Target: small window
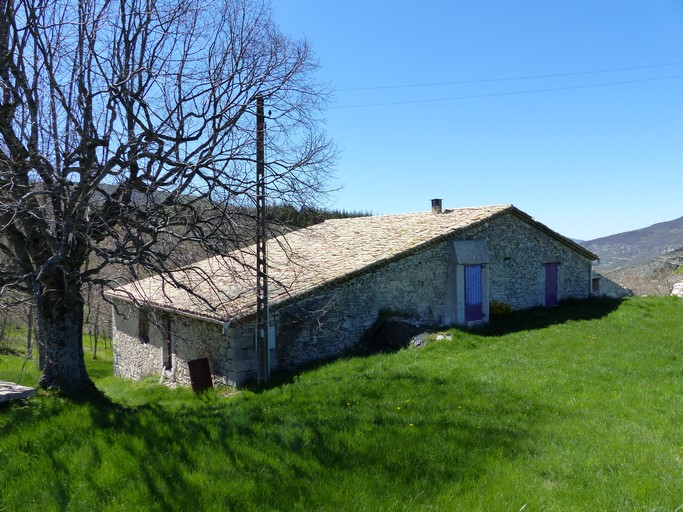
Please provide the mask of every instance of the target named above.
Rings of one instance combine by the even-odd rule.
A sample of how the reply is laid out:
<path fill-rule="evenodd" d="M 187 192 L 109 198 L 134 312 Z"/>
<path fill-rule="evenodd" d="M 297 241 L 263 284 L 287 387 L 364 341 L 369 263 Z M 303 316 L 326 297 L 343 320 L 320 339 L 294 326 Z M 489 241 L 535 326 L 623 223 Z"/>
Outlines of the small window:
<path fill-rule="evenodd" d="M 600 293 L 600 278 L 595 276 L 592 280 L 592 290 L 591 290 L 594 295 L 599 295 Z"/>
<path fill-rule="evenodd" d="M 150 340 L 149 335 L 149 313 L 147 309 L 141 307 L 139 315 L 139 339 L 142 344 L 148 344 Z"/>

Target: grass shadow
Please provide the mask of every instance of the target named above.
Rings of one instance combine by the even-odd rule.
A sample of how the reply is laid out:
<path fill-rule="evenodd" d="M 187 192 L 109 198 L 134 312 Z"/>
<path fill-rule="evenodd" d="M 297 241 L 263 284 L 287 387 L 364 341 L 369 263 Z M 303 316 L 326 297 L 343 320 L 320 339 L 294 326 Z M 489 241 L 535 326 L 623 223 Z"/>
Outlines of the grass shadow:
<path fill-rule="evenodd" d="M 400 372 L 363 375 L 363 385 L 376 391 L 367 397 L 361 388 L 350 400 L 360 409 L 355 412 L 343 406 L 329 407 L 328 402 L 338 403 L 344 393 L 333 384 L 323 383 L 321 390 L 307 388 L 307 397 L 297 396 L 296 392 L 261 400 L 239 400 L 230 404 L 210 400 L 202 405 L 189 401 L 169 406 L 151 401 L 131 407 L 101 395 L 86 401 L 77 400 L 73 404 L 86 408 L 99 441 L 88 445 L 92 467 L 109 464 L 127 468 L 129 477 L 137 480 L 135 492 L 154 497 L 160 509 L 179 510 L 208 504 L 201 483 L 215 475 L 204 467 L 207 446 L 225 462 L 218 471 L 234 482 L 222 488 L 219 483 L 214 495 L 224 505 L 239 507 L 245 505 L 245 501 L 260 500 L 264 509 L 294 498 L 295 493 L 309 493 L 314 481 L 328 486 L 326 474 L 341 474 L 357 484 L 363 481 L 369 467 L 382 476 L 374 484 L 399 489 L 408 487 L 425 494 L 417 503 L 438 497 L 438 487 L 424 487 L 427 481 L 471 482 L 488 473 L 487 455 L 493 451 L 511 458 L 522 456 L 532 448 L 530 432 L 549 406 L 539 403 L 530 404 L 528 396 L 519 396 L 513 391 L 463 377 L 454 382 Z M 417 397 L 421 388 L 426 395 L 437 390 L 447 396 L 467 396 L 465 412 L 454 408 L 436 412 L 424 410 Z M 420 377 L 420 386 L 413 386 L 410 405 L 402 402 L 404 412 L 398 412 L 393 405 L 399 395 L 403 399 L 401 379 Z M 117 491 L 103 490 L 97 476 L 84 473 L 87 484 L 105 493 L 104 504 L 116 498 Z M 61 505 L 68 506 L 70 490 L 58 494 Z M 355 376 L 339 384 L 343 387 L 355 385 Z M 516 416 L 521 407 L 530 412 L 521 420 Z M 321 422 L 318 404 L 324 404 L 325 420 Z M 62 471 L 58 461 L 53 461 L 54 472 Z M 245 487 L 244 496 L 236 494 L 237 486 Z M 361 491 L 372 496 L 371 486 Z M 409 420 L 402 414 L 413 414 Z"/>
<path fill-rule="evenodd" d="M 469 329 L 468 330 L 477 334 L 485 336 L 499 336 L 521 331 L 541 329 L 554 325 L 561 324 L 571 321 L 594 320 L 604 317 L 617 310 L 622 303 L 622 299 L 617 299 L 605 297 L 593 297 L 586 299 L 563 299 L 557 307 L 536 307 L 505 314 L 494 316 L 488 324 Z"/>
<path fill-rule="evenodd" d="M 0 355 L 18 356 L 22 356 L 22 352 L 13 348 L 9 346 L 0 346 Z"/>
<path fill-rule="evenodd" d="M 380 354 L 388 354 L 397 352 L 408 347 L 416 336 L 427 335 L 435 330 L 435 328 L 395 316 L 387 318 L 380 318 L 362 338 L 358 344 L 339 354 L 306 363 L 293 369 L 274 369 L 266 385 L 260 388 L 253 379 L 244 383 L 241 388 L 257 393 L 295 382 L 299 375 L 326 366 L 342 359 L 357 357 L 368 357 Z"/>
<path fill-rule="evenodd" d="M 390 314 L 380 316 L 375 324 L 370 328 L 357 345 L 338 355 L 310 362 L 290 370 L 274 370 L 267 384 L 260 388 L 254 380 L 245 382 L 242 388 L 257 393 L 292 383 L 303 373 L 325 366 L 341 359 L 353 357 L 368 357 L 379 354 L 390 354 L 407 348 L 417 341 L 439 331 L 443 331 L 443 327 L 421 324 L 410 318 Z M 608 315 L 617 309 L 624 300 L 605 297 L 592 297 L 587 299 L 565 299 L 556 307 L 536 307 L 494 316 L 489 324 L 470 328 L 457 327 L 462 330 L 485 336 L 498 336 L 521 331 L 541 329 L 570 321 L 598 319 Z"/>
<path fill-rule="evenodd" d="M 295 382 L 299 376 L 303 374 L 331 364 L 343 358 L 354 356 L 350 351 L 336 356 L 332 356 L 313 361 L 300 365 L 295 368 L 289 369 L 278 368 L 271 370 L 270 376 L 266 384 L 259 386 L 255 378 L 248 379 L 236 389 L 242 390 L 246 390 L 257 394 Z"/>

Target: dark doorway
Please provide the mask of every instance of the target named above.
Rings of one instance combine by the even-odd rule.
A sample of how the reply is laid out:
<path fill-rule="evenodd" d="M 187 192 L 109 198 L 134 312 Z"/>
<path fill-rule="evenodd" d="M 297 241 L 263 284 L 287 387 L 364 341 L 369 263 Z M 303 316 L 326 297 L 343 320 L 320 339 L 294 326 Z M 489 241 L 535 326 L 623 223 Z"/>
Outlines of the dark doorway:
<path fill-rule="evenodd" d="M 173 365 L 172 356 L 173 352 L 172 329 L 172 321 L 170 317 L 164 317 L 163 322 L 164 339 L 162 342 L 162 353 L 164 369 L 168 371 L 172 370 Z"/>

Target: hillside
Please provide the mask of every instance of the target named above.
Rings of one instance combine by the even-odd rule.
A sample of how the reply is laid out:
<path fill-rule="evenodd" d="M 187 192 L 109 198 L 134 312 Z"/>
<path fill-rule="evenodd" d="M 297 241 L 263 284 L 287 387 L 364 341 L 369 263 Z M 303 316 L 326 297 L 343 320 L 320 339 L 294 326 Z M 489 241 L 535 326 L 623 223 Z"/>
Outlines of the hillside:
<path fill-rule="evenodd" d="M 86 349 L 87 367 L 103 394 L 89 399 L 39 391 L 34 399 L 0 406 L 0 510 L 25 512 L 54 510 L 97 511 L 159 510 L 308 511 L 594 511 L 675 511 L 683 501 L 681 422 L 683 415 L 680 362 L 683 345 L 680 300 L 654 297 L 623 300 L 570 301 L 558 307 L 511 313 L 482 331 L 451 330 L 441 341 L 431 334 L 426 345 L 368 357 L 347 357 L 283 379 L 284 383 L 256 392 L 221 387 L 197 396 L 188 388 L 169 389 L 153 377 L 140 383 L 112 377 L 111 351 L 106 371 L 104 358 L 93 361 Z M 36 384 L 39 374 L 25 357 L 0 354 L 0 379 L 13 379 L 25 369 L 23 384 Z"/>
<path fill-rule="evenodd" d="M 674 273 L 683 265 L 683 217 L 674 220 L 655 224 L 645 228 L 604 237 L 581 243 L 601 258 L 596 270 L 638 295 L 669 295 L 674 283 L 683 281 L 683 275 Z"/>
<path fill-rule="evenodd" d="M 600 265 L 603 270 L 614 270 L 619 268 L 626 267 L 674 254 L 675 252 L 683 250 L 683 217 L 674 220 L 655 224 L 645 228 L 603 237 L 582 243 L 587 248 L 600 256 Z"/>

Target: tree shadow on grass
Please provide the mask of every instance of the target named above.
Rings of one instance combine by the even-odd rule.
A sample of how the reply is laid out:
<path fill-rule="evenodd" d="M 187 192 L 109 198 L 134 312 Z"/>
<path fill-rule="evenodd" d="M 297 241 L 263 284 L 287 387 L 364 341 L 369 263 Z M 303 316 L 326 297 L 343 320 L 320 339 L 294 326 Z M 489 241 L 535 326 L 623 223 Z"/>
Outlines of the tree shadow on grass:
<path fill-rule="evenodd" d="M 0 355 L 18 356 L 22 356 L 23 354 L 22 352 L 12 347 L 8 346 L 4 346 L 0 345 Z"/>
<path fill-rule="evenodd" d="M 170 406 L 153 403 L 127 407 L 103 395 L 73 404 L 85 408 L 92 439 L 80 432 L 75 447 L 85 467 L 80 476 L 94 492 L 92 505 L 107 506 L 132 496 L 147 497 L 158 509 L 177 510 L 212 508 L 257 510 L 323 506 L 317 486 L 331 486 L 339 474 L 352 483 L 366 483 L 358 492 L 376 500 L 389 488 L 394 499 L 416 500 L 415 506 L 424 505 L 439 496 L 440 485 L 473 482 L 489 473 L 487 454 L 498 453 L 507 458 L 523 456 L 531 450 L 533 425 L 548 415 L 547 404 L 529 402 L 529 397 L 473 378 L 446 379 L 398 371 L 390 374 L 351 375 L 342 387 L 317 390 L 318 396 L 302 396 L 303 390 L 290 390 L 273 398 L 226 401 L 200 399 Z M 436 393 L 465 404 L 463 409 L 445 406 L 438 414 L 410 410 L 401 393 L 403 383 L 391 384 L 393 380 L 409 379 L 413 393 L 429 395 Z M 63 457 L 51 456 L 54 474 L 66 479 L 54 487 L 55 497 L 65 509 L 74 498 L 74 482 L 67 480 L 80 471 L 68 466 Z M 102 467 L 116 467 L 116 487 L 103 487 Z M 343 492 L 330 496 L 330 507 L 350 506 Z M 354 379 L 363 377 L 365 385 L 355 391 Z M 386 403 L 402 403 L 402 411 Z M 346 399 L 358 410 L 349 409 Z M 205 485 L 216 486 L 207 493 Z M 356 393 L 347 398 L 345 392 Z"/>

